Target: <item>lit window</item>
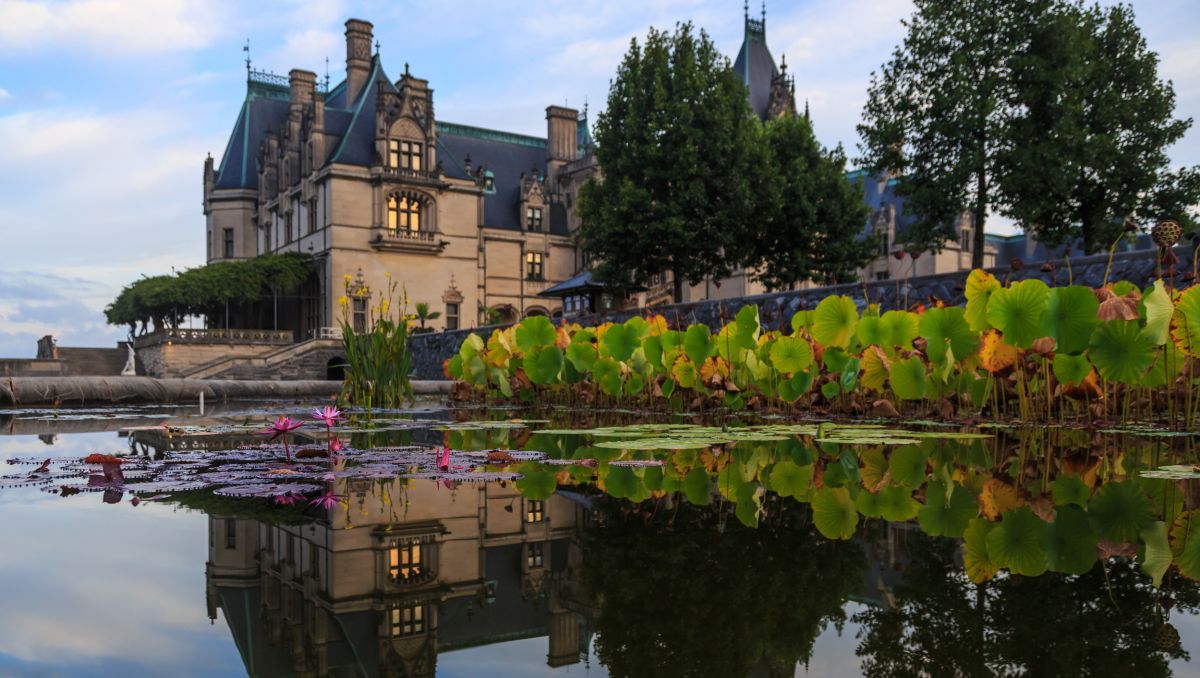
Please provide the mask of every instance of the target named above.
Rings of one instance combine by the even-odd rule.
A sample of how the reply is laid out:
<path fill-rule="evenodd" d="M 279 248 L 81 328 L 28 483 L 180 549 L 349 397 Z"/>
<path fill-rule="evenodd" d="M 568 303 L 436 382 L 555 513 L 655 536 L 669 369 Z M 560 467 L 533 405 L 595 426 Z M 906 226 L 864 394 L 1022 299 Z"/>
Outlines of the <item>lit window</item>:
<path fill-rule="evenodd" d="M 542 231 L 543 221 L 543 211 L 541 207 L 527 207 L 527 229 L 530 231 Z"/>
<path fill-rule="evenodd" d="M 389 196 L 387 207 L 388 214 L 387 219 L 387 227 L 392 233 L 397 234 L 404 232 L 415 232 L 420 230 L 421 212 L 421 203 L 417 197 L 406 194 L 394 194 Z"/>
<path fill-rule="evenodd" d="M 544 518 L 544 502 L 540 500 L 529 500 L 526 504 L 526 523 L 532 523 L 541 522 Z"/>
<path fill-rule="evenodd" d="M 420 171 L 422 167 L 422 144 L 418 142 L 399 140 L 389 140 L 389 166 L 395 169 L 406 169 L 416 171 Z"/>
<path fill-rule="evenodd" d="M 531 280 L 543 280 L 543 257 L 542 253 L 536 252 L 528 252 L 526 256 L 527 274 L 527 278 Z"/>
<path fill-rule="evenodd" d="M 423 633 L 426 626 L 426 616 L 424 606 L 418 603 L 398 606 L 391 609 L 390 623 L 392 636 L 396 637 L 416 635 Z"/>
<path fill-rule="evenodd" d="M 528 568 L 543 567 L 543 543 L 539 542 L 527 544 L 527 564 Z"/>
<path fill-rule="evenodd" d="M 225 228 L 223 231 L 223 254 L 224 258 L 234 258 L 234 232 L 232 228 Z"/>
<path fill-rule="evenodd" d="M 460 306 L 458 303 L 446 303 L 446 330 L 455 330 L 459 328 Z"/>
<path fill-rule="evenodd" d="M 395 582 L 407 582 L 418 578 L 424 573 L 425 569 L 423 557 L 424 551 L 420 542 L 409 542 L 411 543 L 393 545 L 389 551 L 389 577 Z"/>

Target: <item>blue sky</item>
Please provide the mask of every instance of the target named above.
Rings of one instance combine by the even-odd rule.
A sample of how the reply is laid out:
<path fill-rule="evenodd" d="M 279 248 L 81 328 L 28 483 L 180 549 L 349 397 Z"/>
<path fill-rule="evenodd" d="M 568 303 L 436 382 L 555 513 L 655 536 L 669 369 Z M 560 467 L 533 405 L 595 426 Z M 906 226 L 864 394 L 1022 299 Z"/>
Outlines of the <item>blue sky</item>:
<path fill-rule="evenodd" d="M 104 325 L 101 309 L 128 280 L 201 264 L 204 258 L 201 171 L 206 152 L 219 158 L 244 94 L 243 42 L 249 37 L 255 67 L 283 73 L 297 66 L 324 74 L 326 57 L 335 84 L 344 70 L 343 21 L 354 16 L 373 22 L 386 69 L 395 78 L 408 62 L 414 74 L 431 80 L 439 119 L 532 134 L 545 134 L 544 108 L 551 103 L 602 107 L 612 75 L 631 37 L 687 19 L 704 28 L 727 54 L 734 55 L 742 39 L 742 6 L 737 0 L 547 0 L 534 6 L 506 0 L 418 2 L 170 0 L 0 0 L 0 357 L 32 357 L 37 336 L 54 333 L 62 345 L 111 345 L 123 332 Z M 809 100 L 817 135 L 829 146 L 840 142 L 855 156 L 855 130 L 869 77 L 904 35 L 900 20 L 912 12 L 908 0 L 774 0 L 767 2 L 767 41 L 776 57 L 786 53 L 800 101 Z M 1179 117 L 1200 117 L 1200 42 L 1192 35 L 1200 10 L 1195 0 L 1149 0 L 1132 3 L 1150 46 L 1163 58 L 1159 74 L 1175 82 Z M 1200 164 L 1200 132 L 1193 129 L 1171 152 L 1177 164 Z"/>

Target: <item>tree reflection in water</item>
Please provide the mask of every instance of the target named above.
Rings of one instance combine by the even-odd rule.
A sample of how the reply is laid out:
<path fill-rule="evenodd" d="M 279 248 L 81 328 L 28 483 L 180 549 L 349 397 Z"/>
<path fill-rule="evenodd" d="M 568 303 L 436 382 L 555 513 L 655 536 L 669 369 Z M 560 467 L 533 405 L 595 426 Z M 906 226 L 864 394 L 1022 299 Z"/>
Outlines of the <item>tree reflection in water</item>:
<path fill-rule="evenodd" d="M 652 513 L 630 508 L 629 503 L 603 498 L 597 500 L 597 524 L 586 533 L 582 569 L 583 586 L 601 601 L 595 622 L 597 656 L 613 676 L 744 676 L 755 670 L 774 676 L 793 675 L 796 664 L 810 659 L 815 639 L 830 622 L 840 628 L 846 618 L 843 609 L 848 597 L 860 589 L 868 563 L 861 544 L 855 541 L 831 542 L 821 537 L 812 526 L 808 506 L 789 501 L 762 521 L 757 529 L 745 527 L 719 505 L 662 504 Z"/>
<path fill-rule="evenodd" d="M 1200 602 L 1196 583 L 1178 578 L 1165 582 L 1162 597 L 1132 559 L 1107 560 L 1107 571 L 1099 564 L 1083 576 L 1049 572 L 1037 577 L 1002 576 L 976 587 L 962 571 L 958 540 L 928 537 L 914 530 L 909 535 L 908 560 L 902 581 L 893 588 L 893 605 L 866 609 L 852 618 L 860 626 L 858 651 L 865 676 L 895 677 L 920 676 L 990 677 L 995 676 L 1170 676 L 1169 660 L 1187 657 L 1167 621 L 1164 607 L 1195 614 Z"/>

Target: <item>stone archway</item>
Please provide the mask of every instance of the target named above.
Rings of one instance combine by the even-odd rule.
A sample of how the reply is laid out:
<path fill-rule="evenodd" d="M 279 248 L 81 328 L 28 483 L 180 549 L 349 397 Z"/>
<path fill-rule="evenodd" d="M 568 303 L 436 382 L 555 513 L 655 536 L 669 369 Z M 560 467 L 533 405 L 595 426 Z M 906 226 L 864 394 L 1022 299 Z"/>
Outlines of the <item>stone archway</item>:
<path fill-rule="evenodd" d="M 326 380 L 335 381 L 345 381 L 345 367 L 346 359 L 342 356 L 338 355 L 329 359 L 326 365 Z"/>

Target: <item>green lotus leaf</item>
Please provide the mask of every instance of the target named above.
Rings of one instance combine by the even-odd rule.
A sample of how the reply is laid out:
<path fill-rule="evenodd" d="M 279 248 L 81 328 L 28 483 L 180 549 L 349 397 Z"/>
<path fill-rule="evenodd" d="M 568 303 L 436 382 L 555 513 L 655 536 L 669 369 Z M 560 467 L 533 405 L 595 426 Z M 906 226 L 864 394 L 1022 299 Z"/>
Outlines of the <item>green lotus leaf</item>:
<path fill-rule="evenodd" d="M 1182 374 L 1187 363 L 1187 358 L 1174 342 L 1169 341 L 1157 350 L 1154 360 L 1150 368 L 1143 377 L 1142 384 L 1155 388 L 1162 388 L 1175 381 L 1178 376 Z"/>
<path fill-rule="evenodd" d="M 478 355 L 485 350 L 485 344 L 482 338 L 472 332 L 465 338 L 460 346 L 459 353 L 465 361 L 471 357 Z"/>
<path fill-rule="evenodd" d="M 1052 485 L 1052 495 L 1055 504 L 1059 506 L 1073 504 L 1082 508 L 1087 506 L 1091 491 L 1078 476 L 1068 475 L 1059 475 Z"/>
<path fill-rule="evenodd" d="M 972 519 L 979 516 L 979 508 L 977 498 L 966 488 L 957 484 L 951 483 L 949 496 L 947 500 L 947 485 L 940 481 L 931 481 L 926 488 L 927 504 L 919 510 L 917 518 L 921 529 L 931 536 L 962 537 Z"/>
<path fill-rule="evenodd" d="M 961 360 L 977 352 L 980 346 L 979 335 L 971 329 L 964 317 L 964 309 L 960 307 L 930 308 L 920 318 L 920 336 L 928 341 L 926 352 L 931 361 L 940 362 L 946 357 L 946 351 L 948 346 L 955 360 Z"/>
<path fill-rule="evenodd" d="M 513 469 L 522 476 L 515 481 L 516 488 L 525 499 L 541 500 L 548 499 L 557 488 L 557 478 L 554 468 L 533 462 L 524 462 Z"/>
<path fill-rule="evenodd" d="M 856 334 L 860 344 L 864 346 L 868 346 L 873 344 L 889 348 L 891 347 L 891 337 L 888 328 L 884 327 L 882 320 L 878 315 L 864 315 L 860 320 L 857 327 Z"/>
<path fill-rule="evenodd" d="M 880 493 L 867 491 L 864 490 L 859 492 L 855 498 L 855 507 L 862 516 L 869 518 L 878 518 L 883 516 L 883 501 Z"/>
<path fill-rule="evenodd" d="M 565 354 L 566 359 L 581 373 L 590 372 L 598 356 L 596 346 L 590 343 L 576 343 L 572 342 L 567 348 Z"/>
<path fill-rule="evenodd" d="M 490 373 L 490 383 L 496 388 L 506 397 L 513 397 L 513 392 L 512 387 L 507 372 L 500 368 L 491 368 Z"/>
<path fill-rule="evenodd" d="M 777 386 L 777 395 L 783 400 L 787 402 L 793 402 L 801 396 L 805 394 L 811 386 L 813 379 L 811 372 L 805 371 L 795 373 L 790 379 L 781 379 Z"/>
<path fill-rule="evenodd" d="M 972 330 L 976 332 L 983 332 L 992 327 L 987 319 L 987 307 L 992 294 L 1001 287 L 1001 283 L 991 274 L 979 269 L 974 269 L 968 276 L 965 287 L 965 296 L 967 300 L 964 316 Z"/>
<path fill-rule="evenodd" d="M 640 373 L 634 372 L 629 375 L 624 386 L 624 394 L 630 397 L 638 395 L 642 391 L 645 386 L 646 382 L 645 378 Z"/>
<path fill-rule="evenodd" d="M 446 371 L 452 379 L 463 379 L 463 359 L 461 354 L 456 354 L 450 358 L 446 364 Z"/>
<path fill-rule="evenodd" d="M 697 324 L 689 326 L 684 335 L 683 344 L 684 352 L 694 365 L 701 365 L 707 358 L 711 349 L 711 335 L 708 326 Z"/>
<path fill-rule="evenodd" d="M 710 503 L 712 498 L 713 480 L 702 466 L 690 470 L 683 480 L 683 491 L 688 502 L 695 505 L 706 505 Z"/>
<path fill-rule="evenodd" d="M 486 385 L 488 376 L 487 367 L 482 358 L 478 355 L 473 355 L 463 361 L 462 365 L 464 376 L 464 380 L 468 383 L 474 385 Z"/>
<path fill-rule="evenodd" d="M 893 310 L 885 313 L 880 318 L 881 328 L 892 345 L 884 347 L 886 348 L 899 347 L 906 350 L 911 348 L 912 341 L 920 335 L 920 316 L 911 312 L 900 310 Z"/>
<path fill-rule="evenodd" d="M 888 464 L 890 481 L 897 485 L 916 487 L 921 485 L 925 482 L 928 457 L 926 451 L 917 445 L 913 445 L 899 448 L 892 453 Z"/>
<path fill-rule="evenodd" d="M 802 329 L 811 332 L 813 316 L 813 311 L 809 310 L 803 310 L 795 312 L 790 322 L 794 333 L 799 333 Z"/>
<path fill-rule="evenodd" d="M 1171 327 L 1172 336 L 1177 346 L 1190 356 L 1200 357 L 1200 285 L 1194 285 L 1183 293 L 1175 307 L 1173 313 Z"/>
<path fill-rule="evenodd" d="M 813 354 L 810 344 L 802 337 L 793 335 L 781 337 L 772 344 L 770 351 L 770 358 L 774 367 L 782 373 L 794 373 L 806 370 L 813 364 Z"/>
<path fill-rule="evenodd" d="M 1156 351 L 1152 342 L 1142 333 L 1137 321 L 1114 320 L 1101 323 L 1093 334 L 1089 348 L 1088 355 L 1102 377 L 1108 380 L 1130 385 L 1137 384 L 1154 360 Z"/>
<path fill-rule="evenodd" d="M 1172 557 L 1180 573 L 1193 580 L 1200 579 L 1200 508 L 1180 513 L 1173 522 L 1170 532 L 1170 549 Z"/>
<path fill-rule="evenodd" d="M 844 487 L 835 488 L 823 487 L 815 492 L 812 501 L 813 523 L 821 534 L 829 539 L 849 539 L 855 532 L 859 515 L 854 502 L 850 497 L 848 489 Z"/>
<path fill-rule="evenodd" d="M 521 351 L 527 353 L 536 347 L 554 345 L 557 336 L 556 329 L 550 320 L 544 316 L 530 316 L 521 321 L 515 331 L 515 340 Z"/>
<path fill-rule="evenodd" d="M 963 535 L 964 545 L 963 561 L 967 575 L 975 584 L 980 584 L 993 578 L 1000 568 L 989 558 L 987 546 L 987 538 L 999 525 L 982 518 L 973 518 L 969 523 Z"/>
<path fill-rule="evenodd" d="M 739 487 L 735 496 L 735 515 L 741 523 L 751 528 L 758 528 L 759 515 L 761 508 L 762 489 L 758 484 L 748 483 Z"/>
<path fill-rule="evenodd" d="M 1034 576 L 1044 573 L 1048 567 L 1047 554 L 1044 547 L 1049 526 L 1035 515 L 1027 505 L 1003 513 L 1001 521 L 986 537 L 988 559 L 998 567 L 1006 568 L 1015 574 Z"/>
<path fill-rule="evenodd" d="M 918 400 L 924 397 L 928 384 L 925 365 L 919 358 L 914 356 L 906 359 L 894 361 L 889 371 L 889 378 L 892 389 L 898 399 L 905 400 Z"/>
<path fill-rule="evenodd" d="M 849 296 L 839 295 L 824 298 L 814 311 L 812 329 L 813 337 L 825 347 L 848 347 L 851 339 L 855 334 L 859 318 L 857 306 Z"/>
<path fill-rule="evenodd" d="M 620 466 L 609 466 L 604 480 L 606 492 L 611 496 L 618 498 L 627 499 L 635 503 L 639 503 L 647 499 L 652 495 L 642 479 L 633 468 Z"/>
<path fill-rule="evenodd" d="M 649 322 L 641 316 L 635 315 L 626 320 L 623 324 L 631 335 L 636 345 L 646 339 L 649 334 L 650 328 Z"/>
<path fill-rule="evenodd" d="M 664 369 L 663 357 L 664 351 L 661 336 L 649 336 L 642 343 L 643 354 L 655 373 L 662 373 Z"/>
<path fill-rule="evenodd" d="M 904 522 L 917 517 L 922 505 L 913 498 L 913 492 L 912 488 L 890 485 L 879 491 L 881 518 L 891 522 Z M 865 491 L 859 494 L 867 494 Z"/>
<path fill-rule="evenodd" d="M 1088 511 L 1093 527 L 1100 538 L 1117 542 L 1135 542 L 1142 530 L 1155 519 L 1154 507 L 1148 496 L 1133 482 L 1129 481 L 1105 483 L 1088 502 Z"/>
<path fill-rule="evenodd" d="M 1043 336 L 1043 318 L 1048 306 L 1049 289 L 1045 283 L 1037 279 L 1028 279 L 1013 284 L 1011 287 L 998 289 L 992 294 L 988 304 L 987 318 L 989 323 L 1002 332 L 1005 342 L 1023 348 L 1029 348 L 1033 341 Z"/>
<path fill-rule="evenodd" d="M 1162 521 L 1155 521 L 1149 525 L 1142 531 L 1141 536 L 1144 546 L 1139 557 L 1141 568 L 1146 575 L 1150 576 L 1155 587 L 1161 587 L 1162 579 L 1172 563 L 1172 553 L 1168 535 L 1168 525 Z"/>
<path fill-rule="evenodd" d="M 1056 349 L 1058 353 L 1078 353 L 1086 349 L 1094 329 L 1098 321 L 1097 313 L 1099 304 L 1092 290 L 1086 287 L 1074 285 L 1067 287 L 1057 287 L 1049 290 L 1047 305 L 1042 324 L 1042 334 L 1056 340 Z"/>
<path fill-rule="evenodd" d="M 760 329 L 758 307 L 753 304 L 748 304 L 739 310 L 734 320 L 735 332 L 735 342 L 741 349 L 752 349 L 756 347 Z"/>
<path fill-rule="evenodd" d="M 1151 291 L 1143 296 L 1143 302 L 1146 314 L 1146 324 L 1143 330 L 1149 340 L 1156 346 L 1160 346 L 1168 342 L 1170 338 L 1170 329 L 1174 308 L 1170 295 L 1164 287 L 1163 281 L 1159 279 L 1154 281 Z"/>
<path fill-rule="evenodd" d="M 1053 359 L 1052 366 L 1054 375 L 1060 382 L 1070 385 L 1079 385 L 1092 371 L 1091 363 L 1085 355 L 1071 355 L 1064 353 L 1056 353 Z"/>
<path fill-rule="evenodd" d="M 635 333 L 624 325 L 612 325 L 605 332 L 600 343 L 601 353 L 619 361 L 624 361 L 630 358 L 638 344 Z"/>
<path fill-rule="evenodd" d="M 619 363 L 610 357 L 598 358 L 593 364 L 592 373 L 593 380 L 605 394 L 615 397 L 621 394 L 623 383 L 623 379 Z"/>
<path fill-rule="evenodd" d="M 1081 509 L 1071 504 L 1057 507 L 1054 521 L 1045 532 L 1045 549 L 1048 567 L 1052 571 L 1070 574 L 1083 574 L 1091 570 L 1097 563 L 1097 538 L 1089 522 L 1087 514 Z"/>
<path fill-rule="evenodd" d="M 803 499 L 808 497 L 813 479 L 814 467 L 810 464 L 801 466 L 790 460 L 784 460 L 772 465 L 769 475 L 769 483 L 772 490 L 781 496 Z"/>

